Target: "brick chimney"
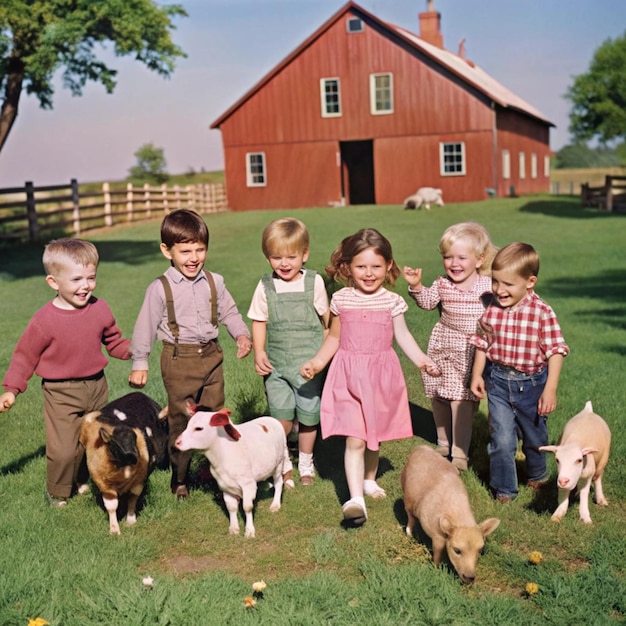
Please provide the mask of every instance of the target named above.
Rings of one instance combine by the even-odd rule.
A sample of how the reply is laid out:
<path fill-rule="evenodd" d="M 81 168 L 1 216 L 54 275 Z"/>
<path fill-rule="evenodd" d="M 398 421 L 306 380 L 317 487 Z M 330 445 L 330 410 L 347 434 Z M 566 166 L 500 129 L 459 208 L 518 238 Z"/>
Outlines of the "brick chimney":
<path fill-rule="evenodd" d="M 427 0 L 427 11 L 419 13 L 420 34 L 420 38 L 431 44 L 443 49 L 443 37 L 440 30 L 441 20 L 441 14 L 434 9 L 434 0 Z"/>

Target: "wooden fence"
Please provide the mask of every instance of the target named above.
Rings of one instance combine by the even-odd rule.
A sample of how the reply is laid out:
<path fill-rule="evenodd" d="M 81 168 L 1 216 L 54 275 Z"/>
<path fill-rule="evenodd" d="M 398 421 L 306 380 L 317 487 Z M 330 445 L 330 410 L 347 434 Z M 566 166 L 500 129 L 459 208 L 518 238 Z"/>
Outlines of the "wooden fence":
<path fill-rule="evenodd" d="M 224 184 L 202 184 L 182 186 L 151 186 L 147 184 L 139 187 L 129 183 L 127 186 L 113 189 L 109 183 L 103 183 L 101 191 L 80 191 L 76 180 L 72 179 L 69 185 L 56 185 L 36 187 L 29 181 L 22 187 L 0 189 L 0 241 L 37 241 L 43 238 L 66 235 L 79 236 L 85 231 L 160 217 L 177 208 L 191 208 L 202 214 L 224 211 L 227 207 Z"/>
<path fill-rule="evenodd" d="M 613 176 L 607 175 L 605 178 L 605 185 L 593 187 L 587 183 L 581 184 L 581 204 L 586 207 L 594 207 L 610 211 L 626 210 L 626 176 Z"/>

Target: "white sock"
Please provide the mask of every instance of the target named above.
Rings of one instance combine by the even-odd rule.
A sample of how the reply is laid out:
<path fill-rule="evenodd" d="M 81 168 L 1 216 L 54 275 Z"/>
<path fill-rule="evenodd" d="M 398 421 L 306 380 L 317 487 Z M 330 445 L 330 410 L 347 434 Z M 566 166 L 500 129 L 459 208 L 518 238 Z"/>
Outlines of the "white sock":
<path fill-rule="evenodd" d="M 301 476 L 305 475 L 310 476 L 314 474 L 313 453 L 304 453 L 300 451 L 299 454 L 298 465 L 298 469 Z"/>
<path fill-rule="evenodd" d="M 380 487 L 375 480 L 364 480 L 363 487 L 364 495 L 382 498 L 386 497 L 386 491 Z"/>

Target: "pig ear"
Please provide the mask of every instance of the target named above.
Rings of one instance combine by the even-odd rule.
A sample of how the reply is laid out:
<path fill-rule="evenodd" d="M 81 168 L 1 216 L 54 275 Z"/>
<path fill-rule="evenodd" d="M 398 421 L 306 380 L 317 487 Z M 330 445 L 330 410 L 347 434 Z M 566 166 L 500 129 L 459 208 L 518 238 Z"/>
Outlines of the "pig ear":
<path fill-rule="evenodd" d="M 496 530 L 500 523 L 500 519 L 496 518 L 488 518 L 479 524 L 479 527 L 484 537 L 486 537 L 494 531 Z"/>
<path fill-rule="evenodd" d="M 227 410 L 222 409 L 222 410 L 213 413 L 210 418 L 210 425 L 214 427 L 225 426 L 230 423 L 230 418 L 229 420 L 230 412 Z"/>
<path fill-rule="evenodd" d="M 544 452 L 551 452 L 556 453 L 557 449 L 557 446 L 551 445 L 547 445 L 549 446 L 540 446 L 537 450 Z"/>
<path fill-rule="evenodd" d="M 241 435 L 240 433 L 233 424 L 229 422 L 225 427 L 225 431 L 230 437 L 236 441 L 240 439 Z"/>
<path fill-rule="evenodd" d="M 582 455 L 585 456 L 589 454 L 598 452 L 598 449 L 590 447 L 586 447 L 581 450 Z"/>
<path fill-rule="evenodd" d="M 440 529 L 445 536 L 448 537 L 451 535 L 454 529 L 454 526 L 451 519 L 446 515 L 444 514 L 439 517 L 439 525 Z"/>

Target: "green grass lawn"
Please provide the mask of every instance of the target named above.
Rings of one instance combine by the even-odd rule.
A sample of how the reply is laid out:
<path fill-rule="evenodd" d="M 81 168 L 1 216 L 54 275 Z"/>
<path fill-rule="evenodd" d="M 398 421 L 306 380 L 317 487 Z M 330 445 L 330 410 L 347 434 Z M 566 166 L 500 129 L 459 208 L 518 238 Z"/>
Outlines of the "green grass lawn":
<path fill-rule="evenodd" d="M 463 475 L 477 519 L 499 516 L 502 525 L 489 537 L 473 586 L 463 586 L 453 571 L 433 567 L 427 540 L 407 538 L 399 476 L 410 449 L 434 437 L 431 409 L 416 369 L 402 356 L 416 434 L 415 439 L 386 443 L 381 448 L 380 484 L 387 490 L 388 499 L 368 502 L 369 521 L 362 529 L 342 530 L 340 504 L 346 496 L 341 441 L 319 441 L 315 452 L 319 476 L 313 487 L 285 492 L 281 511 L 270 514 L 271 489 L 262 483 L 255 512 L 256 540 L 230 535 L 221 495 L 207 476 L 207 463 L 199 454 L 194 461 L 194 488 L 188 501 L 178 503 L 169 492 L 169 471 L 153 473 L 136 527 L 122 527 L 122 536 L 109 536 L 107 516 L 92 494 L 74 499 L 63 511 L 44 506 L 45 456 L 41 390 L 36 376 L 11 411 L 0 416 L 0 626 L 27 625 L 29 618 L 44 617 L 51 625 L 82 626 L 96 624 L 174 626 L 193 624 L 341 625 L 346 624 L 613 624 L 626 619 L 626 543 L 623 530 L 626 513 L 626 393 L 623 374 L 626 349 L 626 216 L 581 209 L 578 200 L 541 196 L 452 205 L 427 211 L 404 211 L 397 205 L 218 214 L 207 216 L 211 237 L 207 267 L 221 274 L 245 316 L 257 280 L 269 268 L 260 250 L 261 229 L 272 219 L 294 214 L 310 227 L 312 247 L 308 265 L 321 272 L 340 239 L 362 227 L 376 227 L 391 240 L 397 263 L 423 267 L 426 285 L 443 271 L 437 244 L 444 229 L 455 222 L 471 219 L 484 223 L 498 247 L 518 239 L 535 245 L 543 260 L 536 291 L 555 308 L 572 353 L 564 361 L 556 411 L 549 418 L 550 439 L 556 441 L 565 422 L 590 400 L 613 430 L 612 453 L 603 481 L 609 507 L 591 506 L 592 526 L 580 523 L 576 502 L 560 525 L 549 518 L 556 506 L 555 465 L 550 454 L 551 487 L 538 495 L 524 487 L 511 505 L 494 503 L 488 492 L 486 403 L 475 418 L 470 470 Z M 108 300 L 124 333 L 130 336 L 147 284 L 167 268 L 158 248 L 158 220 L 89 234 L 101 253 L 96 295 Z M 0 249 L 0 373 L 5 373 L 15 343 L 31 315 L 54 295 L 44 282 L 40 244 Z M 254 372 L 252 357 L 237 362 L 233 343 L 223 328 L 227 404 L 237 421 L 266 412 L 262 380 Z M 438 314 L 420 310 L 410 301 L 407 323 L 424 349 Z M 107 368 L 111 399 L 128 392 L 129 362 L 112 361 Z M 165 400 L 155 353 L 146 392 L 162 404 Z M 243 601 L 257 580 L 265 580 L 268 587 L 254 608 L 246 609 Z M 531 566 L 527 556 L 533 549 L 543 552 L 543 562 Z M 538 584 L 538 594 L 525 593 L 528 581 Z M 155 579 L 152 589 L 141 584 L 145 575 Z M 400 278 L 396 290 L 406 295 L 406 283 Z"/>

